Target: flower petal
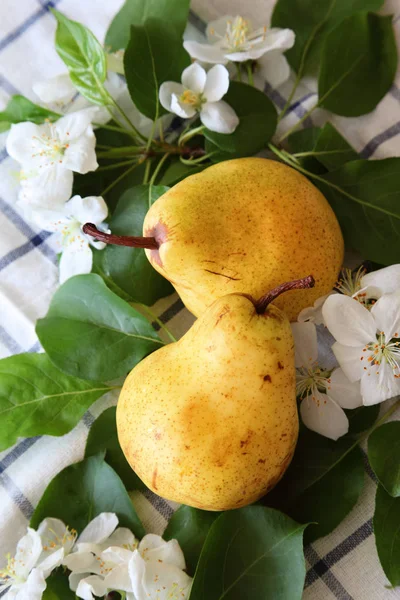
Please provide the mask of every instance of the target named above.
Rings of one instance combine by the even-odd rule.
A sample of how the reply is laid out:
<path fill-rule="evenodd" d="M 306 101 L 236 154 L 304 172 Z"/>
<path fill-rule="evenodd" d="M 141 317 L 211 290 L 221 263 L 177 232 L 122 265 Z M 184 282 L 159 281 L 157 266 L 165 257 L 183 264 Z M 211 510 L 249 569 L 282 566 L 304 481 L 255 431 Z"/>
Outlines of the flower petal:
<path fill-rule="evenodd" d="M 103 597 L 107 593 L 107 589 L 102 578 L 95 575 L 93 575 L 79 581 L 76 591 L 76 595 L 84 600 L 94 600 L 94 596 Z"/>
<path fill-rule="evenodd" d="M 176 97 L 181 95 L 184 91 L 184 86 L 179 83 L 171 81 L 167 81 L 162 83 L 159 90 L 159 99 L 162 106 L 168 111 L 172 112 L 172 96 L 175 95 Z"/>
<path fill-rule="evenodd" d="M 239 123 L 239 119 L 230 105 L 223 101 L 211 102 L 204 105 L 200 113 L 200 119 L 205 126 L 212 131 L 225 134 L 229 134 L 234 132 Z"/>
<path fill-rule="evenodd" d="M 183 45 L 185 49 L 189 54 L 192 58 L 206 63 L 215 64 L 226 64 L 228 60 L 223 50 L 217 46 L 208 44 L 204 44 L 194 41 L 184 41 Z"/>
<path fill-rule="evenodd" d="M 384 294 L 389 294 L 400 290 L 400 264 L 395 264 L 364 275 L 361 280 L 361 286 L 375 289 L 379 295 L 371 296 L 377 298 Z M 370 290 L 368 294 L 371 298 Z"/>
<path fill-rule="evenodd" d="M 192 580 L 185 572 L 175 566 L 155 561 L 150 561 L 146 562 L 141 556 L 139 552 L 135 551 L 129 563 L 129 571 L 133 592 L 137 600 L 147 600 L 150 598 L 157 598 L 157 600 L 166 600 L 174 596 L 183 600 L 189 597 Z"/>
<path fill-rule="evenodd" d="M 361 380 L 361 392 L 363 400 L 363 404 L 367 406 L 375 405 L 400 394 L 400 379 L 396 378 L 395 377 L 392 369 L 386 361 L 382 361 L 381 365 L 375 365 L 365 372 Z"/>
<path fill-rule="evenodd" d="M 36 82 L 32 87 L 34 92 L 43 103 L 60 103 L 65 104 L 71 101 L 73 97 L 77 94 L 77 90 L 73 85 L 68 73 L 64 73 L 45 80 Z"/>
<path fill-rule="evenodd" d="M 6 145 L 6 150 L 11 157 L 20 163 L 26 166 L 31 165 L 34 160 L 33 156 L 37 151 L 35 142 L 35 138 L 39 138 L 44 134 L 49 136 L 50 130 L 48 125 L 39 125 L 29 122 L 21 122 L 23 123 L 13 124 L 8 135 Z"/>
<path fill-rule="evenodd" d="M 344 372 L 341 368 L 337 368 L 332 373 L 330 377 L 330 384 L 327 392 L 332 399 L 341 407 L 347 409 L 353 409 L 363 405 L 359 382 L 351 382 L 346 376 Z"/>
<path fill-rule="evenodd" d="M 225 37 L 227 29 L 228 24 L 235 22 L 235 17 L 230 15 L 226 15 L 210 22 L 207 26 L 206 31 L 206 36 L 211 45 L 219 42 Z"/>
<path fill-rule="evenodd" d="M 73 173 L 69 170 L 65 169 L 60 165 L 56 164 L 51 168 L 42 169 L 38 174 L 25 178 L 21 180 L 21 187 L 19 195 L 20 202 L 30 204 L 33 206 L 40 206 L 50 208 L 61 207 L 71 197 L 73 182 Z"/>
<path fill-rule="evenodd" d="M 69 586 L 72 591 L 76 592 L 79 582 L 89 576 L 89 573 L 88 573 L 71 572 L 68 578 L 69 582 Z"/>
<path fill-rule="evenodd" d="M 358 302 L 347 296 L 339 294 L 334 294 L 327 298 L 322 310 L 324 319 L 327 327 L 338 342 L 345 345 L 355 347 L 369 343 L 376 339 L 376 326 L 374 318 L 368 310 Z"/>
<path fill-rule="evenodd" d="M 133 533 L 127 528 L 120 527 L 115 530 L 107 540 L 110 546 L 123 546 L 132 547 L 136 544 L 136 539 Z"/>
<path fill-rule="evenodd" d="M 191 118 L 197 113 L 197 109 L 193 105 L 186 103 L 180 101 L 178 96 L 172 93 L 171 100 L 171 111 L 173 112 L 182 118 Z"/>
<path fill-rule="evenodd" d="M 207 73 L 204 91 L 204 96 L 208 102 L 217 102 L 227 93 L 229 86 L 229 72 L 223 65 L 219 64 L 211 68 Z"/>
<path fill-rule="evenodd" d="M 312 397 L 308 395 L 301 403 L 300 408 L 300 412 L 303 422 L 308 428 L 325 437 L 335 440 L 344 435 L 348 432 L 349 424 L 348 418 L 340 406 L 326 394 L 321 393 L 316 389 Z"/>
<path fill-rule="evenodd" d="M 18 594 L 15 596 L 16 600 L 41 600 L 43 593 L 46 588 L 46 584 L 44 576 L 40 569 L 34 568 L 29 575 L 25 584 L 18 590 Z M 7 594 L 5 598 L 9 597 Z"/>
<path fill-rule="evenodd" d="M 122 590 L 126 592 L 132 592 L 132 585 L 131 580 L 128 569 L 129 561 L 125 563 L 117 566 L 105 577 L 104 584 L 106 588 L 111 589 L 115 589 Z"/>
<path fill-rule="evenodd" d="M 182 74 L 182 83 L 184 87 L 192 91 L 197 94 L 199 94 L 203 92 L 207 77 L 206 70 L 197 63 L 192 63 L 189 67 L 185 68 Z"/>
<path fill-rule="evenodd" d="M 95 150 L 96 140 L 95 136 L 93 132 L 92 126 L 88 126 L 82 135 L 77 139 L 70 142 L 68 147 L 65 151 L 62 162 L 64 168 L 83 174 L 96 170 L 98 167 Z"/>
<path fill-rule="evenodd" d="M 140 542 L 138 549 L 141 555 L 146 561 L 150 560 L 155 561 L 161 561 L 164 563 L 172 564 L 181 569 L 186 569 L 185 558 L 177 540 L 174 539 L 167 542 L 161 537 L 155 534 L 146 534 Z"/>
<path fill-rule="evenodd" d="M 103 542 L 111 535 L 118 525 L 118 518 L 115 513 L 108 513 L 104 512 L 95 517 L 85 528 L 78 538 L 78 543 L 92 543 L 99 544 Z"/>
<path fill-rule="evenodd" d="M 393 337 L 400 337 L 400 290 L 391 294 L 385 294 L 375 303 L 371 310 L 371 313 L 375 319 L 376 325 L 379 331 L 383 331 L 385 334 L 386 343 Z"/>
<path fill-rule="evenodd" d="M 322 308 L 326 300 L 330 294 L 329 294 L 317 299 L 314 303 L 313 307 L 308 307 L 299 312 L 298 318 L 298 322 L 308 322 L 306 321 L 312 322 L 316 325 L 324 324 L 324 321 L 322 313 Z"/>
<path fill-rule="evenodd" d="M 93 572 L 98 566 L 98 562 L 96 558 L 92 552 L 86 551 L 80 551 L 79 546 L 76 552 L 75 551 L 64 558 L 63 563 L 68 569 L 74 573 L 86 573 Z"/>
<path fill-rule="evenodd" d="M 44 560 L 40 562 L 38 566 L 42 572 L 44 577 L 46 578 L 50 575 L 53 570 L 62 564 L 64 557 L 65 552 L 63 546 L 57 550 L 49 554 Z"/>
<path fill-rule="evenodd" d="M 295 40 L 295 35 L 293 31 L 289 29 L 271 28 L 264 35 L 262 40 L 256 43 L 254 43 L 252 48 L 246 51 L 242 51 L 226 54 L 226 58 L 235 62 L 242 62 L 246 60 L 257 60 L 266 53 L 278 50 L 283 51 L 292 47 Z"/>
<path fill-rule="evenodd" d="M 86 132 L 87 128 L 91 125 L 91 121 L 93 117 L 93 112 L 92 107 L 87 107 L 89 108 L 69 113 L 61 118 L 53 124 L 56 133 L 62 143 L 69 143 L 79 139 Z"/>
<path fill-rule="evenodd" d="M 303 323 L 291 323 L 292 334 L 295 342 L 295 366 L 299 368 L 303 367 L 308 368 L 316 362 L 318 358 L 317 333 L 315 324 L 310 322 L 305 322 Z"/>
<path fill-rule="evenodd" d="M 26 580 L 30 572 L 36 565 L 42 551 L 42 544 L 40 536 L 36 531 L 28 527 L 26 535 L 21 538 L 18 543 L 15 555 L 15 571 L 18 578 L 22 580 Z"/>
<path fill-rule="evenodd" d="M 107 205 L 102 197 L 98 197 L 92 196 L 83 198 L 79 195 L 75 195 L 65 204 L 65 213 L 71 215 L 82 225 L 89 222 L 99 225 L 105 220 L 108 214 L 108 209 Z"/>
<path fill-rule="evenodd" d="M 363 352 L 363 346 L 353 347 L 341 344 L 337 342 L 331 347 L 338 362 L 344 373 L 351 383 L 352 382 L 359 381 L 364 373 L 364 366 L 366 369 L 366 353 Z"/>
<path fill-rule="evenodd" d="M 278 50 L 276 50 L 267 54 L 259 59 L 259 73 L 273 88 L 277 88 L 290 78 L 290 66 L 285 56 Z"/>
<path fill-rule="evenodd" d="M 76 235 L 73 240 L 68 242 L 63 251 L 59 265 L 59 273 L 60 285 L 70 278 L 76 275 L 90 273 L 92 268 L 93 260 L 93 255 L 87 240 L 81 235 Z"/>

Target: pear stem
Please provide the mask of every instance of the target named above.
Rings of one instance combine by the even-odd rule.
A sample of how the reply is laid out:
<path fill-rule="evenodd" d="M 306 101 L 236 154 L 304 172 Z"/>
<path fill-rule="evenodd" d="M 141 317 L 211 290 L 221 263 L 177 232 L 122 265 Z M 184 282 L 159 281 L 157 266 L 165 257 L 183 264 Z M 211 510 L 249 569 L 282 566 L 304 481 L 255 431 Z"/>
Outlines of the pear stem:
<path fill-rule="evenodd" d="M 315 281 L 312 275 L 307 276 L 307 277 L 289 282 L 284 283 L 278 286 L 264 295 L 259 300 L 255 302 L 255 309 L 258 314 L 263 314 L 267 308 L 269 304 L 275 300 L 279 296 L 283 293 L 291 290 L 311 288 L 315 286 Z"/>
<path fill-rule="evenodd" d="M 159 244 L 154 237 L 128 236 L 122 236 L 111 234 L 109 234 L 99 230 L 93 223 L 86 223 L 82 229 L 84 233 L 95 238 L 100 241 L 109 244 L 131 247 L 150 249 L 159 249 Z"/>

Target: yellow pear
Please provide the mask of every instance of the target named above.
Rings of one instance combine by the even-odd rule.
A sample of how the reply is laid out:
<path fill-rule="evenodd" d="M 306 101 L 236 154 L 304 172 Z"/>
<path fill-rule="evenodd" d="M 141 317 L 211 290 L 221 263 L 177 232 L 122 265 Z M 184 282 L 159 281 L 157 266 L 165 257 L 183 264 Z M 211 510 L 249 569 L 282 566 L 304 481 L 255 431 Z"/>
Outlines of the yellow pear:
<path fill-rule="evenodd" d="M 159 245 L 159 249 L 145 250 L 153 267 L 172 283 L 186 306 L 197 317 L 219 297 L 234 292 L 248 293 L 257 298 L 282 282 L 302 277 L 306 273 L 312 273 L 316 283 L 313 291 L 294 291 L 284 295 L 276 301 L 276 305 L 285 311 L 291 321 L 295 320 L 302 309 L 312 305 L 316 299 L 331 291 L 337 279 L 343 260 L 344 244 L 340 228 L 334 213 L 327 201 L 317 188 L 299 172 L 276 161 L 260 158 L 243 158 L 219 163 L 183 180 L 157 200 L 148 211 L 143 228 L 144 236 L 155 237 Z"/>
<path fill-rule="evenodd" d="M 284 312 L 269 303 L 282 291 L 313 285 L 312 277 L 279 287 L 256 302 L 251 296 L 237 293 L 227 295 L 215 301 L 178 342 L 166 346 L 147 357 L 134 368 L 124 383 L 117 406 L 117 426 L 120 445 L 130 465 L 150 489 L 167 499 L 199 508 L 216 511 L 239 508 L 255 501 L 268 492 L 280 479 L 291 461 L 298 436 L 298 418 L 295 389 L 294 345 L 289 322 Z"/>

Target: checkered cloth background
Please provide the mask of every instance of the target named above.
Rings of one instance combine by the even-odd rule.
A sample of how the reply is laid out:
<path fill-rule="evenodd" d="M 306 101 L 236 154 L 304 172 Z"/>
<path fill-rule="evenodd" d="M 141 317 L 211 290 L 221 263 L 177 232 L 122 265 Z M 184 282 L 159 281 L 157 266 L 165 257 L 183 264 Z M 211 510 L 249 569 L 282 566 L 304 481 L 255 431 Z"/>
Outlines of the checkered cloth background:
<path fill-rule="evenodd" d="M 5 133 L 0 139 L 0 358 L 16 353 L 41 351 L 34 330 L 36 320 L 44 315 L 57 285 L 56 249 L 51 235 L 24 221 L 16 208 L 18 166 L 5 154 Z M 35 81 L 55 75 L 65 70 L 54 49 L 55 20 L 49 11 L 50 6 L 56 6 L 68 16 L 87 25 L 102 41 L 109 23 L 122 4 L 122 0 L 0 0 L 0 102 L 5 104 L 10 95 L 21 93 L 35 100 L 31 87 Z M 376 483 L 373 473 L 366 467 L 365 488 L 359 503 L 336 531 L 306 548 L 307 572 L 304 600 L 393 600 L 400 597 L 400 590 L 392 590 L 385 587 L 388 583 L 378 561 L 372 528 L 372 520 Z M 93 405 L 76 428 L 60 439 L 44 436 L 21 440 L 13 447 L 0 454 L 0 557 L 14 551 L 17 540 L 24 534 L 29 519 L 45 488 L 58 472 L 72 463 L 81 460 L 88 431 L 95 418 L 109 405 L 116 402 L 116 397 L 109 394 Z M 333 117 L 332 122 L 352 144 L 362 157 L 374 159 L 400 155 L 400 70 L 397 82 L 372 114 L 356 119 Z M 240 14 L 260 24 L 268 23 L 275 0 L 192 0 L 191 30 L 204 31 L 205 23 L 223 14 Z M 148 531 L 162 533 L 175 507 L 150 492 L 144 494 L 134 493 L 135 505 Z M 181 336 L 194 320 L 176 295 L 157 302 L 154 310 L 176 335 Z M 296 122 L 316 100 L 315 83 L 307 80 L 307 87 L 300 88 L 287 114 L 279 128 L 285 130 Z M 276 90 L 265 84 L 265 91 L 278 107 L 282 108 L 291 88 L 291 81 Z M 383 12 L 393 15 L 400 48 L 400 0 L 387 0 Z M 329 115 L 322 111 L 316 111 L 304 123 L 305 127 L 322 124 Z"/>

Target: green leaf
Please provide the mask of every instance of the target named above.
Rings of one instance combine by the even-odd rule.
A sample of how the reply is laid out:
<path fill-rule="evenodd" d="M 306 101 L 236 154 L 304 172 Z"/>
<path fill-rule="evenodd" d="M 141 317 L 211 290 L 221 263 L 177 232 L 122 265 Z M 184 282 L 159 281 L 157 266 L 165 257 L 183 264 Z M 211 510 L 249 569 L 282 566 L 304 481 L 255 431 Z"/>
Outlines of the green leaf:
<path fill-rule="evenodd" d="M 171 186 L 171 187 L 180 181 L 191 175 L 196 174 L 204 170 L 205 166 L 191 166 L 184 164 L 178 160 L 172 162 L 167 168 L 164 173 L 161 179 L 160 184 L 164 185 Z"/>
<path fill-rule="evenodd" d="M 231 600 L 242 600 L 246 598 L 253 600 L 275 600 L 280 599 L 301 600 L 305 576 L 305 565 L 302 540 L 304 527 L 278 511 L 258 506 L 251 506 L 242 509 L 225 512 L 212 525 L 202 551 L 191 591 L 190 600 L 220 600 L 225 597 Z"/>
<path fill-rule="evenodd" d="M 181 505 L 171 518 L 162 537 L 167 540 L 176 539 L 183 551 L 185 558 L 188 572 L 192 575 L 195 573 L 197 565 L 202 549 L 210 528 L 216 519 L 221 513 L 196 509 L 185 505 Z"/>
<path fill-rule="evenodd" d="M 37 322 L 36 332 L 51 361 L 63 371 L 87 379 L 99 379 L 111 380 L 125 374 L 135 366 L 144 356 L 161 347 L 163 343 L 143 316 L 108 289 L 100 277 L 94 274 L 76 276 L 65 282 L 54 294 L 47 316 Z"/>
<path fill-rule="evenodd" d="M 61 567 L 52 572 L 50 576 L 46 580 L 46 588 L 43 593 L 42 600 L 76 600 L 75 593 L 71 590 L 69 586 L 68 575 Z"/>
<path fill-rule="evenodd" d="M 327 34 L 346 18 L 360 11 L 376 11 L 383 5 L 383 0 L 317 0 L 278 0 L 273 13 L 271 22 L 272 26 L 292 29 L 296 35 L 294 47 L 286 52 L 286 56 L 290 64 L 297 73 L 302 74 L 315 72 L 318 66 L 323 43 Z M 344 48 L 347 48 L 347 39 Z"/>
<path fill-rule="evenodd" d="M 110 407 L 101 414 L 95 421 L 90 430 L 85 451 L 85 457 L 93 456 L 106 449 L 105 461 L 111 466 L 121 479 L 128 491 L 140 489 L 140 490 L 147 489 L 145 485 L 131 468 L 124 455 L 118 440 L 116 424 L 116 407 Z"/>
<path fill-rule="evenodd" d="M 20 436 L 26 437 L 46 434 L 56 436 L 63 435 L 72 429 L 95 400 L 112 389 L 108 386 L 97 381 L 89 382 L 66 375 L 58 370 L 50 361 L 47 355 L 28 353 L 13 356 L 0 361 L 0 451 L 15 443 Z"/>
<path fill-rule="evenodd" d="M 321 130 L 314 147 L 314 151 L 319 162 L 323 164 L 329 171 L 336 169 L 344 165 L 348 162 L 359 159 L 359 155 L 357 153 L 347 141 L 335 128 L 332 124 L 327 122 Z"/>
<path fill-rule="evenodd" d="M 138 538 L 142 538 L 145 534 L 144 528 L 138 517 L 127 492 L 121 480 L 112 468 L 106 463 L 101 455 L 96 455 L 70 466 L 61 471 L 48 485 L 31 518 L 30 526 L 36 530 L 42 520 L 48 517 L 58 518 L 71 528 L 75 529 L 80 533 L 89 522 L 102 512 L 112 512 L 117 514 L 119 521 L 119 526 L 129 528 Z"/>
<path fill-rule="evenodd" d="M 392 22 L 392 16 L 381 16 L 369 13 L 358 13 L 346 19 L 327 36 L 321 54 L 321 65 L 318 84 L 319 106 L 342 116 L 354 117 L 362 115 L 372 111 L 389 90 L 393 83 L 397 68 L 397 51 Z"/>
<path fill-rule="evenodd" d="M 318 127 L 313 127 L 297 131 L 296 131 L 288 137 L 289 147 L 291 153 L 311 153 L 315 152 L 315 146 L 322 129 Z M 307 155 L 305 156 L 297 157 L 299 164 L 308 171 L 315 174 L 323 174 L 327 172 L 327 170 L 317 158 L 312 155 Z"/>
<path fill-rule="evenodd" d="M 216 162 L 237 157 L 250 156 L 263 149 L 274 133 L 277 125 L 277 119 L 276 110 L 273 104 L 263 92 L 245 83 L 231 82 L 229 89 L 224 99 L 236 112 L 240 119 L 240 123 L 234 132 L 228 135 L 220 134 L 207 129 L 203 132 L 207 140 L 206 145 L 206 152 L 217 152 L 211 159 Z"/>
<path fill-rule="evenodd" d="M 354 435 L 365 431 L 371 427 L 375 422 L 379 415 L 380 409 L 379 403 L 378 405 L 366 406 L 361 406 L 350 410 L 346 410 L 345 412 L 349 420 L 349 434 Z"/>
<path fill-rule="evenodd" d="M 153 120 L 167 111 L 159 104 L 158 94 L 161 83 L 165 81 L 173 81 L 180 82 L 182 72 L 190 63 L 190 58 L 182 46 L 181 35 L 173 28 L 169 27 L 169 22 L 151 18 L 140 26 L 132 25 L 130 40 L 124 55 L 124 68 L 129 91 L 133 101 L 141 113 Z"/>
<path fill-rule="evenodd" d="M 395 587 L 400 585 L 400 497 L 394 498 L 388 494 L 382 486 L 378 486 L 376 497 L 375 510 L 373 521 L 376 545 L 379 558 L 382 567 L 390 583 Z"/>
<path fill-rule="evenodd" d="M 368 457 L 372 468 L 381 484 L 390 495 L 394 497 L 400 497 L 400 422 L 391 422 L 381 426 L 370 435 L 368 441 Z"/>
<path fill-rule="evenodd" d="M 272 502 L 296 520 L 305 523 L 318 523 L 310 525 L 305 534 L 305 542 L 309 543 L 329 533 L 335 529 L 356 504 L 364 485 L 364 467 L 362 454 L 358 446 L 354 447 L 354 440 L 347 438 L 342 438 L 335 442 L 305 429 L 299 438 L 294 457 L 291 464 L 284 477 L 272 493 L 266 496 L 265 500 L 268 504 Z M 333 489 L 335 496 L 331 497 Z"/>
<path fill-rule="evenodd" d="M 57 10 L 51 9 L 58 22 L 55 41 L 57 53 L 67 66 L 72 83 L 83 96 L 95 104 L 102 105 L 110 104 L 110 97 L 103 85 L 107 74 L 105 54 L 101 45 L 91 31 L 81 24 L 71 20 Z"/>
<path fill-rule="evenodd" d="M 166 22 L 170 28 L 175 30 L 178 36 L 182 37 L 187 21 L 189 10 L 189 0 L 126 0 L 122 7 L 113 20 L 107 32 L 105 42 L 107 49 L 112 52 L 126 48 L 129 42 L 131 25 L 142 26 L 151 18 L 157 18 Z"/>
<path fill-rule="evenodd" d="M 149 262 L 143 249 L 109 245 L 102 251 L 103 255 L 102 265 L 107 276 L 133 301 L 143 303 L 151 307 L 159 299 L 173 293 L 172 285 L 154 269 Z M 113 234 L 138 236 L 142 235 L 144 219 L 152 203 L 170 188 L 163 186 L 158 186 L 140 185 L 125 191 L 121 196 L 109 225 Z"/>
<path fill-rule="evenodd" d="M 57 120 L 61 115 L 33 103 L 28 99 L 21 95 L 13 95 L 7 105 L 6 109 L 0 113 L 0 132 L 8 130 L 12 124 L 28 121 L 38 124 L 40 124 L 48 120 L 53 121 Z"/>
<path fill-rule="evenodd" d="M 323 176 L 322 180 L 330 181 L 336 188 L 325 185 L 321 181 L 316 183 L 330 203 L 340 223 L 347 245 L 353 248 L 372 261 L 386 265 L 400 262 L 400 158 L 390 158 L 386 159 L 370 161 L 364 160 L 351 161 L 338 169 Z"/>

